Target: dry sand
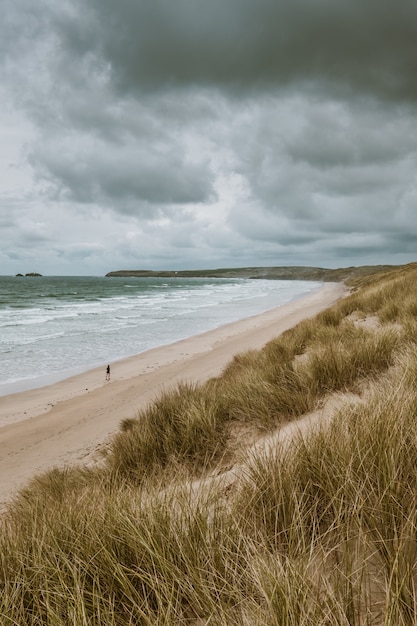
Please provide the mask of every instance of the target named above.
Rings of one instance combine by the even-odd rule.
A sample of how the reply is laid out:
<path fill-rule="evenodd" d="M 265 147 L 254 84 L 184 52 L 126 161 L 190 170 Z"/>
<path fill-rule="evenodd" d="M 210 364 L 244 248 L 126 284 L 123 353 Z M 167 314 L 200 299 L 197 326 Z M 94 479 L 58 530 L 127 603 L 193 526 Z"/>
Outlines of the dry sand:
<path fill-rule="evenodd" d="M 327 308 L 346 293 L 346 288 L 340 284 L 329 283 L 307 296 L 262 314 L 220 327 L 214 330 L 113 363 L 110 382 L 105 382 L 105 368 L 95 369 L 43 388 L 0 397 L 0 508 L 10 501 L 14 494 L 35 475 L 55 467 L 94 463 L 124 418 L 135 416 L 137 412 L 165 389 L 175 386 L 180 381 L 201 382 L 219 374 L 235 354 L 251 349 L 258 349 L 287 329 Z"/>

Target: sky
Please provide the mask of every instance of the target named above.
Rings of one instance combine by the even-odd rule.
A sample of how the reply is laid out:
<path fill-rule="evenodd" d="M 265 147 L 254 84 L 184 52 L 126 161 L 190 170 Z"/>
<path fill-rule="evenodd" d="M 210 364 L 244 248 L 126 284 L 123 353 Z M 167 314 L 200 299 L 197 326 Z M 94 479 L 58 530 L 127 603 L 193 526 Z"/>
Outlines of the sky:
<path fill-rule="evenodd" d="M 117 269 L 199 269 L 225 267 L 304 265 L 334 268 L 354 265 L 401 264 L 417 260 L 417 1 L 413 0 L 115 0 L 3 0 L 0 27 L 0 275 L 35 272 L 50 275 L 101 275 Z"/>

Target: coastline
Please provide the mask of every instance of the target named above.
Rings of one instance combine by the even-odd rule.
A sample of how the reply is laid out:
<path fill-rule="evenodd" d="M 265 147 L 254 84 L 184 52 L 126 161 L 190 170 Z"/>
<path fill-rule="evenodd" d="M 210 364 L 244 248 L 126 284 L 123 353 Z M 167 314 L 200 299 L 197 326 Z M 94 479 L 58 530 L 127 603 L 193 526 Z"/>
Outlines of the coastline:
<path fill-rule="evenodd" d="M 62 467 L 78 464 L 93 464 L 100 459 L 100 452 L 125 418 L 132 417 L 165 389 L 177 385 L 180 381 L 202 382 L 220 373 L 235 354 L 251 349 L 260 349 L 269 341 L 302 320 L 313 316 L 330 306 L 348 292 L 342 283 L 327 283 L 320 289 L 272 310 L 222 326 L 210 331 L 141 353 L 113 363 L 110 382 L 105 381 L 105 367 L 96 368 L 44 387 L 0 397 L 0 507 L 5 504 L 35 475 L 57 466 Z"/>
<path fill-rule="evenodd" d="M 0 310 L 1 342 L 2 374 L 0 384 L 0 397 L 47 386 L 63 380 L 158 347 L 163 346 L 272 309 L 317 290 L 322 286 L 322 282 L 296 281 L 250 280 L 228 282 L 196 279 L 172 280 L 158 279 L 133 281 L 75 277 L 64 278 L 62 283 L 52 277 L 41 279 L 46 282 L 33 291 L 14 294 L 9 282 L 5 287 L 7 303 L 15 298 L 22 304 L 17 309 L 8 311 L 7 307 Z M 54 293 L 54 297 L 50 298 L 44 294 Z"/>

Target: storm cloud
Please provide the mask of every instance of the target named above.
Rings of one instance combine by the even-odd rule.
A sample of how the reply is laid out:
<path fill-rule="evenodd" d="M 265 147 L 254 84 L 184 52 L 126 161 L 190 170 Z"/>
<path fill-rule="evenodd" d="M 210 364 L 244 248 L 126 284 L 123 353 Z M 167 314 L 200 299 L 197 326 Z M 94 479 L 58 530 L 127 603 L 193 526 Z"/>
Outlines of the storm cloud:
<path fill-rule="evenodd" d="M 1 157 L 0 218 L 7 226 L 8 235 L 1 249 L 2 273 L 22 271 L 15 258 L 39 265 L 35 269 L 49 274 L 51 265 L 63 273 L 100 273 L 123 267 L 181 268 L 250 265 L 308 264 L 331 267 L 348 264 L 408 262 L 415 259 L 417 192 L 417 80 L 417 5 L 412 0 L 361 0 L 236 0 L 203 2 L 199 0 L 119 0 L 68 0 L 59 4 L 46 0 L 16 3 L 6 0 L 5 19 L 0 27 L 2 136 L 10 139 Z"/>
<path fill-rule="evenodd" d="M 129 0 L 114 3 L 109 0 L 91 0 L 74 4 L 71 19 L 56 19 L 57 30 L 67 58 L 95 58 L 98 67 L 107 68 L 115 87 L 128 92 L 165 87 L 197 85 L 220 86 L 225 89 L 281 86 L 322 81 L 330 89 L 341 86 L 387 97 L 416 100 L 417 88 L 414 80 L 417 45 L 417 8 L 413 0 L 401 0 L 394 5 L 391 0 L 286 0 L 278 2 L 274 0 L 237 0 L 204 2 L 200 0 L 160 0 L 136 2 Z"/>

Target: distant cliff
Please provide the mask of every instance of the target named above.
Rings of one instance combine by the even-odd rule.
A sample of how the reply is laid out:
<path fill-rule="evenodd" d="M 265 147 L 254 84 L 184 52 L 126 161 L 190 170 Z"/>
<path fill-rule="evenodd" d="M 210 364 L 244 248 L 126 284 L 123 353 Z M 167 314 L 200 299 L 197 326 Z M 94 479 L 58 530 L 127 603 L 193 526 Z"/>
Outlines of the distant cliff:
<path fill-rule="evenodd" d="M 155 270 L 124 270 L 112 271 L 106 274 L 107 277 L 163 277 L 167 278 L 176 277 L 184 278 L 195 277 L 226 278 L 274 279 L 281 280 L 306 280 L 332 282 L 341 282 L 349 279 L 368 275 L 376 272 L 389 270 L 396 266 L 384 265 L 366 266 L 329 269 L 316 267 L 302 266 L 260 267 L 238 268 L 226 268 L 202 270 L 159 271 Z"/>

